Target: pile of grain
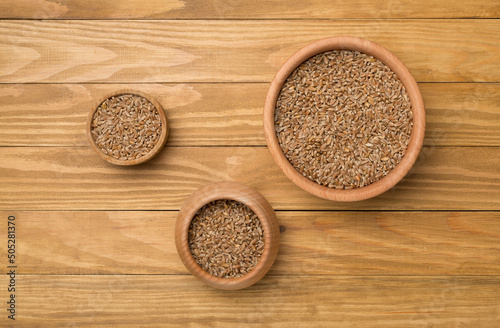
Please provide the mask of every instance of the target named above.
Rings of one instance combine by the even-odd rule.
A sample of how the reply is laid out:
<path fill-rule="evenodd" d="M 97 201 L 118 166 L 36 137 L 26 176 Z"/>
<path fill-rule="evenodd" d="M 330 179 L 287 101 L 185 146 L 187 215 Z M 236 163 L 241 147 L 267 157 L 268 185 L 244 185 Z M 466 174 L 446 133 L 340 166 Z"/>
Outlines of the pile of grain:
<path fill-rule="evenodd" d="M 91 134 L 97 148 L 105 154 L 119 160 L 127 160 L 138 159 L 149 153 L 155 146 L 159 140 L 162 132 L 162 125 L 160 115 L 158 110 L 150 101 L 143 97 L 136 95 L 126 94 L 124 95 L 110 97 L 100 104 L 93 116 L 91 124 Z"/>
<path fill-rule="evenodd" d="M 248 273 L 258 264 L 264 249 L 264 232 L 260 221 L 257 216 L 250 208 L 243 204 L 232 200 L 217 200 L 206 205 L 199 210 L 191 221 L 188 233 L 188 242 L 192 256 L 200 267 L 212 275 L 221 278 L 238 278 Z"/>
<path fill-rule="evenodd" d="M 359 52 L 347 50 L 337 50 L 321 53 L 308 59 L 292 72 L 283 85 L 277 101 L 275 113 L 275 129 L 280 146 L 287 159 L 296 170 L 309 179 L 321 185 L 338 189 L 349 189 L 362 187 L 377 181 L 392 171 L 401 161 L 407 149 L 413 125 L 413 117 L 410 100 L 402 83 L 392 71 L 380 61 L 370 56 Z"/>

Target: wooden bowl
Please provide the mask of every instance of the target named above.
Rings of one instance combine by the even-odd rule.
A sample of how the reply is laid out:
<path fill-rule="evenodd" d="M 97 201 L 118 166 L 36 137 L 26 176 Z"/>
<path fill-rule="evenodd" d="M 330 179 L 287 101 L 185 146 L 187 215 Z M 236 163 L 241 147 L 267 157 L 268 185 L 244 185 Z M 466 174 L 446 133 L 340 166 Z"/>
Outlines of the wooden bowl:
<path fill-rule="evenodd" d="M 280 69 L 272 81 L 265 101 L 264 112 L 264 132 L 269 149 L 275 161 L 287 177 L 299 187 L 316 196 L 335 201 L 359 201 L 374 197 L 388 190 L 397 184 L 408 172 L 416 160 L 422 146 L 425 132 L 425 111 L 422 96 L 415 80 L 404 64 L 392 53 L 378 44 L 364 39 L 353 37 L 330 37 L 310 44 L 301 49 L 288 59 Z M 413 127 L 406 153 L 400 163 L 388 174 L 376 182 L 360 188 L 339 190 L 320 185 L 303 176 L 290 164 L 281 149 L 276 135 L 274 121 L 276 103 L 283 84 L 290 74 L 303 62 L 313 56 L 323 52 L 338 49 L 357 51 L 373 56 L 391 69 L 398 77 L 406 88 L 412 106 L 413 116 Z"/>
<path fill-rule="evenodd" d="M 183 205 L 177 217 L 175 228 L 175 239 L 177 251 L 182 261 L 188 270 L 196 277 L 207 284 L 218 289 L 229 290 L 235 290 L 245 288 L 252 285 L 261 279 L 268 271 L 274 262 L 278 252 L 280 236 L 278 221 L 272 208 L 265 198 L 259 193 L 253 189 L 245 185 L 234 182 L 221 182 L 208 185 L 200 189 L 188 198 Z M 226 199 L 237 201 L 246 205 L 257 215 L 263 227 L 265 244 L 263 253 L 257 265 L 247 274 L 241 277 L 235 278 L 221 278 L 211 275 L 200 267 L 193 258 L 188 245 L 188 231 L 192 219 L 200 208 L 212 201 Z"/>
<path fill-rule="evenodd" d="M 103 97 L 94 107 L 90 112 L 88 117 L 86 129 L 88 139 L 92 148 L 105 160 L 113 164 L 127 166 L 140 164 L 148 161 L 158 154 L 162 149 L 167 141 L 168 133 L 167 119 L 163 109 L 159 102 L 158 102 L 150 96 L 139 91 L 133 90 L 122 90 Z M 92 128 L 91 126 L 94 114 L 102 103 L 109 98 L 124 95 L 130 95 L 128 94 L 144 97 L 157 108 L 161 120 L 162 130 L 160 137 L 157 143 L 150 152 L 140 158 L 128 160 L 119 160 L 103 153 L 96 145 L 91 132 Z"/>

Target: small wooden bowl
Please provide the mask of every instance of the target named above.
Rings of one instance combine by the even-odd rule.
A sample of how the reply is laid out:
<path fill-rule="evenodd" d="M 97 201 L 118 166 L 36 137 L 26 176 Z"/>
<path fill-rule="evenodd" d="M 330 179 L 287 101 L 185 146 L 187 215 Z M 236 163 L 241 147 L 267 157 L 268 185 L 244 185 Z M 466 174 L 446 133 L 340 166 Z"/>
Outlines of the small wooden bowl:
<path fill-rule="evenodd" d="M 158 102 L 150 96 L 139 91 L 133 90 L 120 90 L 120 91 L 110 94 L 102 98 L 94 107 L 90 112 L 88 117 L 86 129 L 88 139 L 92 148 L 105 160 L 113 164 L 125 166 L 137 165 L 148 161 L 157 155 L 163 148 L 167 140 L 169 130 L 168 129 L 166 116 L 162 107 L 159 102 Z M 109 98 L 121 96 L 122 95 L 134 95 L 144 97 L 157 108 L 161 120 L 162 130 L 160 137 L 157 143 L 150 152 L 140 158 L 129 160 L 119 160 L 103 153 L 96 145 L 92 133 L 92 126 L 91 126 L 94 114 L 102 103 Z"/>
<path fill-rule="evenodd" d="M 374 197 L 388 190 L 397 184 L 408 172 L 415 162 L 422 146 L 425 132 L 425 111 L 422 97 L 416 81 L 403 63 L 393 54 L 388 50 L 377 44 L 361 38 L 351 37 L 331 37 L 314 42 L 301 49 L 289 58 L 279 70 L 271 83 L 264 105 L 264 132 L 269 149 L 274 159 L 280 168 L 289 179 L 302 189 L 318 197 L 336 201 L 359 201 Z M 276 103 L 283 84 L 290 74 L 303 62 L 313 56 L 323 52 L 338 49 L 358 51 L 373 56 L 391 69 L 398 77 L 406 88 L 412 106 L 413 116 L 413 127 L 406 153 L 400 163 L 387 175 L 381 179 L 369 185 L 360 188 L 339 190 L 320 185 L 303 176 L 291 165 L 281 150 L 276 134 L 274 120 Z"/>
<path fill-rule="evenodd" d="M 221 182 L 208 185 L 200 189 L 189 197 L 185 202 L 180 211 L 177 218 L 175 228 L 175 239 L 177 251 L 182 261 L 188 270 L 196 277 L 207 284 L 218 289 L 229 290 L 235 290 L 245 288 L 252 285 L 261 279 L 269 270 L 273 264 L 278 252 L 280 236 L 279 225 L 275 214 L 272 208 L 265 198 L 259 193 L 253 189 L 245 185 L 234 182 Z M 192 219 L 200 208 L 212 201 L 226 199 L 237 201 L 246 205 L 256 214 L 262 225 L 264 232 L 265 244 L 263 253 L 260 260 L 254 269 L 244 276 L 236 278 L 221 278 L 211 275 L 200 267 L 193 258 L 188 245 L 188 231 Z"/>

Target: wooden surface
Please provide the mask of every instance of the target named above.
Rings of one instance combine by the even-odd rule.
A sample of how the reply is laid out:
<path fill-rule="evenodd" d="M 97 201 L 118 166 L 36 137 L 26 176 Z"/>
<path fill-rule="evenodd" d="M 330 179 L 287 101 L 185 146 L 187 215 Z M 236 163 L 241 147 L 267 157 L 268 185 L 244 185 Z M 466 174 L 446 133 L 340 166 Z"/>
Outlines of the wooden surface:
<path fill-rule="evenodd" d="M 309 19 L 320 18 L 324 19 L 337 18 L 344 19 L 357 18 L 497 18 L 500 14 L 500 9 L 496 1 L 484 0 L 477 0 L 473 1 L 459 0 L 452 2 L 437 0 L 420 1 L 416 0 L 399 1 L 395 0 L 376 0 L 368 2 L 361 0 L 344 1 L 334 0 L 293 0 L 285 2 L 271 2 L 263 0 L 250 1 L 236 0 L 210 0 L 192 0 L 188 1 L 176 0 L 153 0 L 145 2 L 138 0 L 121 1 L 115 0 L 89 2 L 84 0 L 17 0 L 15 6 L 6 0 L 0 3 L 0 17 L 11 19 L 17 18 L 32 19 L 59 19 L 63 18 L 86 19 L 257 19 Z"/>
<path fill-rule="evenodd" d="M 500 5 L 499 1 L 381 0 L 273 2 L 266 1 L 218 0 L 89 1 L 75 0 L 0 0 L 0 254 L 0 303 L 8 302 L 7 218 L 16 216 L 17 265 L 16 288 L 16 322 L 9 320 L 4 309 L 0 315 L 0 327 L 468 327 L 500 327 Z M 266 146 L 262 126 L 262 110 L 269 83 L 286 58 L 311 41 L 334 35 L 362 36 L 391 50 L 407 65 L 419 84 L 426 108 L 427 129 L 422 152 L 413 170 L 396 187 L 371 200 L 346 204 L 317 199 L 294 186 L 277 168 Z M 191 276 L 176 254 L 173 227 L 180 206 L 191 193 L 208 183 L 225 180 L 241 181 L 261 192 L 275 209 L 280 224 L 281 244 L 276 263 L 260 282 L 242 291 L 217 291 Z M 165 148 L 155 159 L 137 167 L 121 168 L 105 162 L 92 151 L 85 138 L 85 122 L 92 105 L 104 95 L 126 87 L 152 94 L 164 106 L 171 133 Z"/>

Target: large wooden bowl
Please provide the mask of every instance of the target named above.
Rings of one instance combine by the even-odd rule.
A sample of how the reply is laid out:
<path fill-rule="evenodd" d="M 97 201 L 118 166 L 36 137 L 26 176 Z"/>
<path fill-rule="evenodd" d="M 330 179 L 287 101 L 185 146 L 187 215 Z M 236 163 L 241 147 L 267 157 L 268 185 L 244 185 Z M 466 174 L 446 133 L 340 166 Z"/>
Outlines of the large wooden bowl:
<path fill-rule="evenodd" d="M 245 185 L 234 182 L 222 182 L 208 185 L 202 188 L 190 196 L 183 205 L 177 217 L 175 228 L 175 239 L 177 251 L 182 261 L 188 270 L 196 277 L 207 284 L 218 289 L 231 290 L 241 289 L 250 286 L 260 280 L 269 270 L 273 264 L 278 252 L 280 236 L 279 225 L 273 209 L 263 196 L 253 189 Z M 188 245 L 188 231 L 192 219 L 199 209 L 208 203 L 223 199 L 227 199 L 240 202 L 248 206 L 258 217 L 263 227 L 265 244 L 263 253 L 256 267 L 247 274 L 241 277 L 235 278 L 221 278 L 211 275 L 200 267 L 193 258 Z"/>
<path fill-rule="evenodd" d="M 335 201 L 358 201 L 374 197 L 388 190 L 397 184 L 408 172 L 416 160 L 422 146 L 425 132 L 425 111 L 422 96 L 415 80 L 404 64 L 391 52 L 379 45 L 364 39 L 353 37 L 330 37 L 310 44 L 301 49 L 288 59 L 280 69 L 272 81 L 265 101 L 264 112 L 264 132 L 269 149 L 275 161 L 287 177 L 299 187 L 316 196 Z M 346 190 L 339 190 L 320 185 L 303 176 L 290 164 L 281 149 L 276 135 L 274 121 L 276 103 L 283 84 L 290 74 L 304 61 L 317 54 L 336 49 L 341 49 L 357 51 L 373 56 L 391 69 L 398 77 L 405 87 L 411 102 L 413 114 L 413 128 L 406 154 L 398 165 L 387 175 L 381 179 L 367 186 Z"/>
<path fill-rule="evenodd" d="M 150 96 L 139 91 L 133 90 L 120 90 L 120 91 L 110 94 L 102 98 L 93 108 L 90 112 L 88 117 L 86 129 L 88 139 L 91 146 L 103 159 L 113 164 L 127 166 L 140 164 L 148 161 L 157 155 L 163 148 L 167 140 L 169 130 L 168 129 L 166 116 L 160 103 Z M 144 97 L 157 108 L 161 120 L 162 130 L 160 137 L 157 143 L 150 152 L 140 158 L 129 160 L 119 160 L 103 153 L 96 145 L 91 132 L 92 130 L 92 123 L 93 117 L 98 108 L 106 99 L 123 95 L 130 95 L 128 94 Z"/>

